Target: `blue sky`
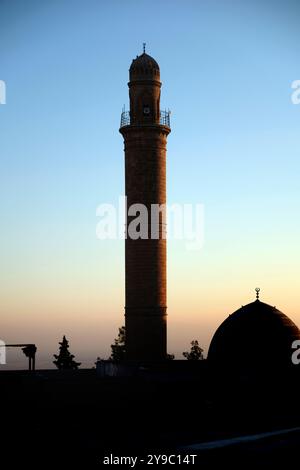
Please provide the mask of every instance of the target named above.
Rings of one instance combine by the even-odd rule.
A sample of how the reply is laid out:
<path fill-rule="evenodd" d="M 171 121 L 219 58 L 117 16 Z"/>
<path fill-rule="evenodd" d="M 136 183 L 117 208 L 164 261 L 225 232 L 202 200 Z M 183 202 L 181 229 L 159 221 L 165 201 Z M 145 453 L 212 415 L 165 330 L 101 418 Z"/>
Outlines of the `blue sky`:
<path fill-rule="evenodd" d="M 101 242 L 96 239 L 96 207 L 103 202 L 117 202 L 124 189 L 123 142 L 118 131 L 122 106 L 128 107 L 128 70 L 132 59 L 142 52 L 142 43 L 147 42 L 146 50 L 160 63 L 162 83 L 162 107 L 171 108 L 172 130 L 168 140 L 168 202 L 203 203 L 205 207 L 205 244 L 202 252 L 190 254 L 180 242 L 169 242 L 169 350 L 179 357 L 198 330 L 198 340 L 207 349 L 213 331 L 228 313 L 254 297 L 253 289 L 259 284 L 267 302 L 274 303 L 300 324 L 300 302 L 297 295 L 299 272 L 299 139 L 300 107 L 291 103 L 291 82 L 300 78 L 299 4 L 295 1 L 136 1 L 37 1 L 1 0 L 0 5 L 0 79 L 7 83 L 7 104 L 0 106 L 0 118 L 1 276 L 0 291 L 3 302 L 0 323 L 2 339 L 11 342 L 22 340 L 38 343 L 41 363 L 47 365 L 49 354 L 54 353 L 63 334 L 69 335 L 74 350 L 87 366 L 98 355 L 109 354 L 109 346 L 123 320 L 124 288 L 124 250 L 122 241 Z"/>

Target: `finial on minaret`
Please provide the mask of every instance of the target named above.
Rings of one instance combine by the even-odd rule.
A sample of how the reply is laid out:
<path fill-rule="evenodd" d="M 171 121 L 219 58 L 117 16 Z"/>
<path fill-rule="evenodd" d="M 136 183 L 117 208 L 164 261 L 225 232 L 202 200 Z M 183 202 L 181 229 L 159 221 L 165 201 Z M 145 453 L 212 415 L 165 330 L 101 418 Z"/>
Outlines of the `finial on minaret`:
<path fill-rule="evenodd" d="M 143 46 L 143 53 L 145 53 L 146 44 L 144 41 Z"/>
<path fill-rule="evenodd" d="M 260 290 L 261 289 L 257 287 L 256 289 L 255 287 L 256 295 L 256 300 L 259 300 Z"/>

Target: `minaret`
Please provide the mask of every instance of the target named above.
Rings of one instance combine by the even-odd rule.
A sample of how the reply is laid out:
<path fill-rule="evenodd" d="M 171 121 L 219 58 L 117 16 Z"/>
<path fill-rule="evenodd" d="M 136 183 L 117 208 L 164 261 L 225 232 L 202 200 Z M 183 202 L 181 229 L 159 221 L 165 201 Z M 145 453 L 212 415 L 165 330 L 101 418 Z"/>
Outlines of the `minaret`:
<path fill-rule="evenodd" d="M 167 312 L 166 299 L 167 295 L 166 284 L 166 251 L 165 218 L 160 216 L 157 226 L 158 236 L 150 238 L 154 223 L 150 222 L 151 204 L 166 204 L 166 147 L 167 137 L 170 132 L 169 112 L 161 112 L 160 107 L 160 91 L 161 87 L 159 66 L 155 60 L 145 53 L 145 44 L 143 53 L 132 61 L 129 73 L 130 77 L 129 84 L 130 112 L 122 112 L 120 132 L 124 138 L 125 160 L 125 191 L 127 198 L 127 211 L 134 204 L 144 204 L 148 211 L 148 238 L 131 239 L 128 230 L 130 223 L 136 216 L 127 217 L 125 249 L 125 303 L 126 351 L 128 360 L 141 361 L 158 361 L 166 359 L 166 339 L 167 331 L 166 318 Z"/>

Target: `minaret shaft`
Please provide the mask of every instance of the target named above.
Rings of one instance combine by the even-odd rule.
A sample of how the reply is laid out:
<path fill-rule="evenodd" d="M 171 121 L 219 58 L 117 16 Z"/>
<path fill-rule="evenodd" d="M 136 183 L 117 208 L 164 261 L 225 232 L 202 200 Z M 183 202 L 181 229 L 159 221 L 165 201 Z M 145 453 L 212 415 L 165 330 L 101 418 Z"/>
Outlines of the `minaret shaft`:
<path fill-rule="evenodd" d="M 166 359 L 166 342 L 167 328 L 166 323 L 167 293 L 165 221 L 161 216 L 157 225 L 159 237 L 151 238 L 151 230 L 155 222 L 151 223 L 151 206 L 166 204 L 166 148 L 167 136 L 170 131 L 169 126 L 161 123 L 159 70 L 155 61 L 146 54 L 142 54 L 133 63 L 130 70 L 130 120 L 119 129 L 124 138 L 125 152 L 125 191 L 127 198 L 127 211 L 134 204 L 142 204 L 146 207 L 148 215 L 148 239 L 132 239 L 128 229 L 135 216 L 128 216 L 126 228 L 125 255 L 125 303 L 126 351 L 128 360 L 145 361 L 157 361 Z M 147 66 L 151 60 L 155 63 L 158 69 Z"/>

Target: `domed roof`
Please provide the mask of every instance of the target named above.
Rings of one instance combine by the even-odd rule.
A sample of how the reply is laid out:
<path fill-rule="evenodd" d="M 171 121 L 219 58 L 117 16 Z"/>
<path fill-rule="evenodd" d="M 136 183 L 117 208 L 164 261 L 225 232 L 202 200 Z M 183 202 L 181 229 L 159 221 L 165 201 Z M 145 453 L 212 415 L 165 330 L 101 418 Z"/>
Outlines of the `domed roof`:
<path fill-rule="evenodd" d="M 274 367 L 284 366 L 284 367 L 292 365 L 291 357 L 293 352 L 292 344 L 295 339 L 300 339 L 300 332 L 297 326 L 287 316 L 277 309 L 257 299 L 257 300 L 241 308 L 229 316 L 219 327 L 215 333 L 211 342 L 208 354 L 208 359 L 213 365 L 242 370 L 264 368 L 272 369 Z"/>
<path fill-rule="evenodd" d="M 133 60 L 129 70 L 130 74 L 130 80 L 139 79 L 154 79 L 159 80 L 160 71 L 158 63 L 150 56 L 144 52 L 144 53 L 134 59 Z"/>

